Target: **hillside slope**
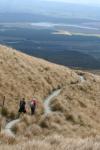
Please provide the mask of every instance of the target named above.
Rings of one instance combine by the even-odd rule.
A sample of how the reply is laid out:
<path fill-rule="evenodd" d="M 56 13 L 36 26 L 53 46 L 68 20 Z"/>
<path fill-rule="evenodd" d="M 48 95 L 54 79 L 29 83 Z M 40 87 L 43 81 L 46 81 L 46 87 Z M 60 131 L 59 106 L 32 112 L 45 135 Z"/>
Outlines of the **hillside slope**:
<path fill-rule="evenodd" d="M 23 125 L 27 119 L 24 118 L 16 127 L 16 133 L 19 126 L 21 128 L 18 132 L 18 134 L 25 135 L 30 132 L 34 135 L 41 136 L 54 133 L 62 134 L 62 135 L 70 137 L 75 137 L 77 136 L 82 137 L 94 135 L 99 134 L 100 130 L 100 90 L 100 77 L 87 72 L 71 70 L 71 69 L 45 61 L 44 60 L 35 58 L 16 51 L 16 50 L 2 46 L 0 46 L 0 102 L 2 102 L 3 96 L 6 95 L 6 106 L 11 112 L 11 109 L 17 112 L 18 105 L 20 98 L 24 97 L 28 100 L 34 96 L 38 98 L 38 107 L 36 111 L 40 116 L 40 118 L 30 125 L 28 124 L 28 129 L 26 125 Z M 43 114 L 43 100 L 47 97 L 55 90 L 60 89 L 58 88 L 62 89 L 60 95 L 55 98 L 50 105 L 52 109 L 53 113 L 46 115 Z M 30 131 L 32 128 L 32 132 Z"/>
<path fill-rule="evenodd" d="M 0 100 L 2 104 L 3 97 L 6 96 L 6 105 L 11 111 L 11 107 L 15 107 L 15 105 L 17 109 L 18 102 L 20 99 L 21 98 L 26 97 L 24 98 L 29 99 L 33 97 L 34 96 L 38 98 L 40 102 L 50 93 L 55 89 L 57 89 L 66 83 L 64 81 L 69 82 L 73 80 L 77 80 L 77 74 L 76 74 L 71 70 L 62 66 L 55 65 L 46 61 L 32 57 L 16 51 L 16 50 L 9 48 L 8 48 L 4 46 L 0 46 Z"/>

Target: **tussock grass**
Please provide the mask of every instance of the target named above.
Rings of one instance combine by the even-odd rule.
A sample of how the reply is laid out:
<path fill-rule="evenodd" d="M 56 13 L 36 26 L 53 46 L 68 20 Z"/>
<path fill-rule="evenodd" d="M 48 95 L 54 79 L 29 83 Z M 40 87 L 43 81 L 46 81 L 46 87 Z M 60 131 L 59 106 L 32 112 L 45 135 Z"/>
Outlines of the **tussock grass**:
<path fill-rule="evenodd" d="M 38 125 L 36 124 L 34 124 L 30 126 L 27 130 L 25 134 L 29 133 L 27 132 L 31 133 L 32 136 L 41 136 L 43 133 L 42 128 Z"/>
<path fill-rule="evenodd" d="M 30 134 L 33 135 L 32 132 L 31 133 L 30 131 L 32 131 L 28 129 L 30 129 L 31 128 L 32 129 L 32 126 L 34 126 L 34 125 L 37 121 L 35 116 L 31 116 L 26 114 L 24 115 L 22 115 L 21 118 L 20 122 L 18 123 L 13 126 L 12 131 L 16 134 L 23 135 L 28 134 L 29 131 L 30 132 Z M 37 131 L 36 130 L 36 132 L 37 132 Z"/>
<path fill-rule="evenodd" d="M 14 119 L 17 115 L 18 111 L 19 100 L 24 97 L 25 97 L 28 103 L 30 99 L 34 96 L 38 99 L 36 112 L 35 116 L 32 117 L 28 115 L 21 116 L 21 121 L 13 127 L 13 131 L 20 137 L 22 138 L 23 142 L 19 141 L 20 145 L 14 145 L 13 147 L 9 146 L 0 147 L 6 149 L 19 149 L 25 150 L 29 149 L 31 150 L 33 146 L 35 150 L 42 148 L 45 150 L 54 149 L 58 150 L 61 149 L 68 149 L 75 150 L 73 149 L 85 150 L 92 149 L 97 150 L 100 145 L 98 141 L 100 141 L 99 138 L 95 137 L 96 135 L 100 133 L 100 108 L 99 110 L 100 103 L 99 98 L 100 100 L 100 77 L 87 72 L 79 71 L 75 71 L 62 66 L 56 65 L 52 63 L 26 55 L 10 48 L 4 46 L 0 46 L 0 104 L 2 104 L 2 100 L 5 95 L 6 101 L 4 107 L 3 113 L 2 114 L 6 117 Z M 50 105 L 53 111 L 54 112 L 48 115 L 43 115 L 44 111 L 43 100 L 53 91 L 60 88 L 62 88 L 60 95 L 55 98 Z M 54 134 L 53 133 L 57 134 L 51 138 L 50 136 L 46 139 L 40 140 L 41 139 L 30 141 L 29 143 L 25 142 L 22 137 L 29 140 L 34 137 L 41 138 L 45 136 Z M 85 81 L 82 83 L 79 76 L 84 76 Z M 58 133 L 63 136 L 57 136 Z M 0 121 L 0 123 L 0 129 L 2 126 Z M 73 137 L 81 137 L 78 139 Z M 89 137 L 94 136 L 94 139 Z M 30 113 L 28 106 L 28 113 Z M 84 137 L 86 139 L 81 139 Z M 67 137 L 71 137 L 70 139 Z"/>
<path fill-rule="evenodd" d="M 0 115 L 0 132 L 1 130 L 5 125 L 6 121 L 5 118 Z"/>
<path fill-rule="evenodd" d="M 13 137 L 7 135 L 3 133 L 0 133 L 0 144 L 6 144 L 11 145 L 16 143 L 16 139 Z M 1 150 L 1 145 L 0 148 Z"/>
<path fill-rule="evenodd" d="M 2 107 L 1 110 L 1 115 L 7 117 L 8 115 L 8 109 L 6 107 Z"/>
<path fill-rule="evenodd" d="M 83 83 L 79 82 L 76 84 L 67 84 L 63 89 L 63 90 L 60 95 L 53 100 L 51 104 L 52 110 L 56 112 L 61 112 L 66 119 L 66 127 L 68 124 L 70 125 L 69 132 L 68 134 L 66 130 L 66 135 L 70 134 L 69 133 L 74 136 L 74 134 L 75 134 L 82 137 L 83 136 L 91 135 L 95 132 L 97 135 L 100 131 L 100 125 L 99 127 L 100 121 L 100 116 L 99 118 L 100 112 L 99 108 L 100 104 L 100 100 L 99 102 L 100 96 L 100 77 L 86 72 L 79 72 L 78 74 L 84 76 L 85 80 Z M 78 128 L 74 129 L 76 127 L 74 126 L 79 126 Z M 63 131 L 65 129 L 62 129 L 62 133 Z"/>
<path fill-rule="evenodd" d="M 47 137 L 42 139 L 42 140 L 37 139 L 36 141 L 34 138 L 34 140 L 23 143 L 21 143 L 18 145 L 8 146 L 10 145 L 1 145 L 0 149 L 7 150 L 18 150 L 16 149 L 23 150 L 33 150 L 34 147 L 34 150 L 40 150 L 38 149 L 45 150 L 66 150 L 64 149 L 69 150 L 76 150 L 74 149 L 83 150 L 99 150 L 100 146 L 100 138 L 99 136 L 87 138 L 86 139 L 76 138 L 65 138 L 62 136 L 56 135 L 52 135 L 54 136 L 47 136 Z"/>
<path fill-rule="evenodd" d="M 0 68 L 0 103 L 2 103 L 2 100 L 4 96 L 6 97 L 5 106 L 9 110 L 14 110 L 14 111 L 17 115 L 19 100 L 24 97 L 25 97 L 27 101 L 33 97 L 34 95 L 38 100 L 38 102 L 36 114 L 38 114 L 38 115 L 43 113 L 43 99 L 50 93 L 55 89 L 59 88 L 57 87 L 61 87 L 66 83 L 64 82 L 68 83 L 72 80 L 76 80 L 77 76 L 78 75 L 69 69 L 62 66 L 56 65 L 48 62 L 41 59 L 37 59 L 37 58 L 26 55 L 15 50 L 14 49 L 3 46 L 0 46 L 0 63 L 1 61 Z M 13 118 L 13 113 L 12 116 Z M 76 79 L 75 77 L 76 75 Z"/>
<path fill-rule="evenodd" d="M 21 122 L 17 123 L 14 127 L 13 125 L 12 130 L 15 134 L 19 134 L 19 133 L 23 135 L 27 127 L 26 123 L 24 122 Z"/>
<path fill-rule="evenodd" d="M 23 122 L 28 126 L 34 122 L 36 121 L 34 120 L 36 120 L 34 116 L 32 117 L 28 115 L 23 115 L 21 119 L 21 122 Z"/>

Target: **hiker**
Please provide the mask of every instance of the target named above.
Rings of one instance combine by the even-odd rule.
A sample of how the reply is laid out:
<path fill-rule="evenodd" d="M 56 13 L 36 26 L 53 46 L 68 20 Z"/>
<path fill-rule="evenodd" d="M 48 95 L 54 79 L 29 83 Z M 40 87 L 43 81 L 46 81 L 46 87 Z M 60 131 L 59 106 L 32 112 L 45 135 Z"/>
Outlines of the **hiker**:
<path fill-rule="evenodd" d="M 26 113 L 26 104 L 25 99 L 24 97 L 21 101 L 20 99 L 19 109 L 19 113 Z"/>
<path fill-rule="evenodd" d="M 36 98 L 33 98 L 30 103 L 31 113 L 31 115 L 34 115 L 35 114 L 36 104 L 36 100 L 37 102 Z"/>

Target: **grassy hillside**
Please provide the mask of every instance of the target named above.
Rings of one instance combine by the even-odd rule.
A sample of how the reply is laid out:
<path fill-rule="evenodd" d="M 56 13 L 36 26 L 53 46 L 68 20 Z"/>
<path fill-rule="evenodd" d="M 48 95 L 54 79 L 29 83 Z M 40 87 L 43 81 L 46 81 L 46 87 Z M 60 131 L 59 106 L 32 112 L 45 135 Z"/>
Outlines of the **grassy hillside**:
<path fill-rule="evenodd" d="M 100 96 L 100 91 L 99 93 L 100 87 L 100 81 L 99 77 L 88 73 L 84 73 L 83 75 L 85 79 L 85 81 L 77 84 L 74 84 L 66 85 L 63 90 L 61 94 L 52 102 L 51 106 L 54 112 L 55 111 L 59 111 L 64 116 L 67 123 L 64 123 L 62 126 L 63 133 L 65 134 L 67 133 L 68 135 L 73 136 L 82 136 L 82 137 L 86 136 L 90 136 L 94 134 L 99 134 L 100 130 L 100 120 L 99 115 L 100 117 L 100 109 L 99 111 L 100 104 L 100 100 L 99 102 Z M 66 129 L 66 132 L 65 131 Z"/>
<path fill-rule="evenodd" d="M 67 68 L 49 63 L 41 59 L 39 59 L 25 55 L 25 54 L 17 52 L 17 51 L 10 48 L 4 47 L 5 46 L 0 46 L 0 101 L 2 104 L 3 97 L 6 96 L 6 105 L 11 111 L 11 108 L 17 109 L 18 102 L 20 99 L 21 98 L 26 97 L 24 98 L 29 99 L 33 97 L 34 96 L 38 98 L 40 103 L 42 103 L 42 102 L 46 96 L 54 90 L 59 88 L 60 87 L 65 84 L 65 80 L 67 82 L 74 80 L 74 75 L 75 76 L 77 76 L 75 73 Z M 75 79 L 76 81 L 77 77 Z"/>
<path fill-rule="evenodd" d="M 19 149 L 24 150 L 29 150 L 27 149 L 31 150 L 35 149 L 36 150 L 63 150 L 67 149 L 65 150 L 99 150 L 100 148 L 100 137 L 96 136 L 97 137 L 92 137 L 84 139 L 78 138 L 77 139 L 73 138 L 64 138 L 64 137 L 60 135 L 61 136 L 57 135 L 52 135 L 54 136 L 48 136 L 42 140 L 34 140 L 22 143 L 18 145 L 17 144 L 12 146 L 6 145 L 1 145 L 0 149 L 7 150 L 15 150 Z"/>
<path fill-rule="evenodd" d="M 77 146 L 79 150 L 79 148 L 82 144 L 86 143 L 86 147 L 81 150 L 86 148 L 88 149 L 94 145 L 95 145 L 96 141 L 100 141 L 96 138 L 100 133 L 100 100 L 99 102 L 100 96 L 100 77 L 90 73 L 81 71 L 72 70 L 68 68 L 58 65 L 39 59 L 26 55 L 10 48 L 4 46 L 0 46 L 0 101 L 2 104 L 3 97 L 6 96 L 6 101 L 5 106 L 8 110 L 10 112 L 17 114 L 18 105 L 20 98 L 24 97 L 28 100 L 34 96 L 38 98 L 38 104 L 36 112 L 36 115 L 32 117 L 29 115 L 22 116 L 20 122 L 14 126 L 12 130 L 16 133 L 16 138 L 12 139 L 7 137 L 1 133 L 0 136 L 0 148 L 2 145 L 2 149 L 20 149 L 24 145 L 26 150 L 29 144 L 25 141 L 30 140 L 30 150 L 36 144 L 36 150 L 40 148 L 37 146 L 38 142 L 44 149 L 55 149 L 55 146 L 59 150 L 59 146 L 63 150 L 64 148 L 62 145 L 64 139 L 65 147 L 69 145 L 69 149 L 75 149 Z M 47 115 L 44 115 L 44 109 L 43 102 L 46 97 L 55 90 L 61 88 L 61 94 L 55 98 L 50 105 L 53 112 Z M 1 116 L 0 119 L 0 129 L 4 128 L 5 124 L 5 118 Z M 12 147 L 8 147 L 3 143 L 12 144 L 20 143 L 19 147 L 15 145 Z M 59 144 L 59 139 L 62 139 L 60 143 Z M 57 136 L 57 141 L 56 139 L 54 135 Z M 80 142 L 77 141 L 80 137 Z M 82 139 L 88 137 L 88 138 L 84 140 Z M 55 138 L 51 138 L 52 135 Z M 91 139 L 89 137 L 95 137 Z"/>

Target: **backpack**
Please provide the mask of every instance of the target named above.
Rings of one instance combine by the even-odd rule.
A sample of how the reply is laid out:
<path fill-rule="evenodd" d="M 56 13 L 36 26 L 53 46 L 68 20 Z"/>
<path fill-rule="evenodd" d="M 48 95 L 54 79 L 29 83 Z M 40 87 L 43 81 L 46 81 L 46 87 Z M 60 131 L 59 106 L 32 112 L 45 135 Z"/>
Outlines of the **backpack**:
<path fill-rule="evenodd" d="M 31 101 L 30 106 L 36 106 L 36 100 L 34 99 L 32 100 Z"/>

